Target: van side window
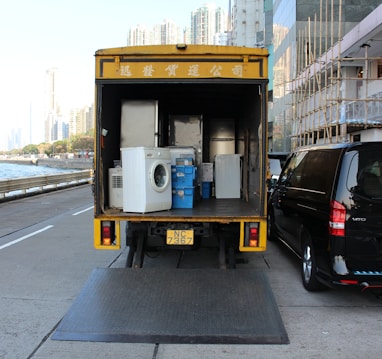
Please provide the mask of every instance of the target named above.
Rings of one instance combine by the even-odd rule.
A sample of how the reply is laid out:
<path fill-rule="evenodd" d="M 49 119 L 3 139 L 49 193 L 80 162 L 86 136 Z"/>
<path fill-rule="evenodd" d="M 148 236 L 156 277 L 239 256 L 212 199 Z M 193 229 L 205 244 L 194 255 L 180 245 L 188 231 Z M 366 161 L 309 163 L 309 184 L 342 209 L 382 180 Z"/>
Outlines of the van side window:
<path fill-rule="evenodd" d="M 307 189 L 317 191 L 329 195 L 332 187 L 340 152 L 333 150 L 313 150 L 315 151 L 310 151 L 305 160 L 305 165 L 303 169 L 303 173 L 301 179 L 301 187 Z"/>
<path fill-rule="evenodd" d="M 382 199 L 382 154 L 378 152 L 364 151 L 360 151 L 358 155 L 354 156 L 351 163 L 347 184 L 348 189 L 353 191 L 357 194 L 372 199 Z"/>
<path fill-rule="evenodd" d="M 346 187 L 347 185 L 347 190 L 351 192 L 359 192 L 357 175 L 358 171 L 359 156 L 358 152 L 352 157 L 347 178 Z"/>
<path fill-rule="evenodd" d="M 330 195 L 334 177 L 338 163 L 340 151 L 326 150 L 299 151 L 291 157 L 284 170 L 281 176 L 281 183 L 287 186 L 306 189 L 321 192 L 326 195 Z"/>
<path fill-rule="evenodd" d="M 281 175 L 280 176 L 281 180 L 281 184 L 286 185 L 284 186 L 298 187 L 300 180 L 301 176 L 302 164 L 304 158 L 308 152 L 306 151 L 302 151 L 294 154 L 290 157 Z"/>

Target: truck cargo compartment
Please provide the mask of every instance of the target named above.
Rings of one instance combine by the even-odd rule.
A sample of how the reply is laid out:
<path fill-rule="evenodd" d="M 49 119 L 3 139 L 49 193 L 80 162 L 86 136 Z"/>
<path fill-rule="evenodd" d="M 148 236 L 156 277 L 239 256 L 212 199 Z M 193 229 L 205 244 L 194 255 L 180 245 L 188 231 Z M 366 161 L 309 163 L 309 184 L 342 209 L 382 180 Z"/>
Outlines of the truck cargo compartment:
<path fill-rule="evenodd" d="M 132 246 L 136 252 L 133 262 L 128 259 L 128 266 L 141 267 L 144 248 L 173 244 L 197 247 L 210 239 L 219 246 L 219 262 L 224 268 L 226 248 L 242 251 L 262 251 L 266 250 L 267 152 L 268 53 L 265 49 L 225 46 L 179 45 L 125 47 L 96 51 L 96 87 L 95 133 L 96 137 L 94 191 L 95 198 L 94 229 L 95 247 L 101 249 L 119 249 L 121 244 L 121 222 L 126 222 L 126 245 Z M 117 197 L 122 189 L 114 185 L 122 182 L 123 207 Z M 122 171 L 109 171 L 119 165 Z M 227 227 L 230 235 L 225 235 Z"/>
<path fill-rule="evenodd" d="M 102 167 L 104 171 L 104 186 L 96 186 L 102 190 L 103 206 L 97 209 L 98 214 L 115 212 L 115 208 L 111 208 L 108 188 L 109 184 L 106 173 L 121 156 L 121 141 L 126 147 L 126 133 L 122 134 L 120 130 L 127 131 L 129 127 L 120 121 L 126 121 L 126 104 L 129 100 L 135 104 L 146 101 L 155 103 L 157 107 L 157 123 L 158 133 L 155 134 L 158 142 L 158 147 L 175 147 L 181 145 L 195 148 L 196 152 L 195 165 L 199 171 L 195 190 L 196 198 L 192 201 L 193 209 L 184 213 L 177 208 L 165 213 L 155 212 L 155 216 L 210 216 L 214 215 L 231 216 L 259 215 L 262 211 L 263 203 L 257 203 L 264 169 L 260 159 L 262 155 L 259 135 L 262 115 L 261 108 L 260 84 L 256 81 L 248 81 L 220 79 L 214 81 L 198 79 L 198 82 L 185 80 L 165 83 L 133 81 L 133 83 L 107 84 L 99 87 L 99 95 L 102 105 L 101 128 L 107 129 L 107 135 L 102 138 L 103 144 L 101 155 Z M 216 139 L 224 143 L 227 136 L 236 154 L 240 156 L 242 163 L 240 178 L 240 193 L 234 196 L 241 197 L 241 205 L 234 201 L 230 203 L 202 199 L 202 175 L 203 163 L 210 163 L 212 153 L 216 156 Z M 137 136 L 141 136 L 144 145 L 147 133 L 135 133 L 134 147 L 141 142 Z M 230 123 L 230 132 L 225 128 L 224 123 Z M 219 127 L 223 128 L 219 139 Z M 145 114 L 141 120 L 138 115 L 137 120 L 144 121 Z M 177 120 L 177 131 L 173 128 Z M 175 136 L 183 136 L 178 141 Z M 227 153 L 225 147 L 222 153 Z M 187 126 L 189 118 L 189 129 Z"/>

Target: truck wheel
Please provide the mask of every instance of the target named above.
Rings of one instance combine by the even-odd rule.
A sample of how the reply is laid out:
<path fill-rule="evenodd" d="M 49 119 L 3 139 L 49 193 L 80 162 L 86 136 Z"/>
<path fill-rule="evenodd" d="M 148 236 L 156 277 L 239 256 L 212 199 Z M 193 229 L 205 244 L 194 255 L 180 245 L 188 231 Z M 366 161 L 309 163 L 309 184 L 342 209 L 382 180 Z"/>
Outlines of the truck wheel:
<path fill-rule="evenodd" d="M 130 245 L 128 251 L 129 249 L 129 252 L 127 256 L 126 263 L 126 268 L 131 268 L 133 263 L 133 261 L 135 254 L 136 250 L 136 246 L 134 245 Z"/>
<path fill-rule="evenodd" d="M 316 260 L 311 238 L 308 232 L 305 230 L 301 233 L 302 243 L 301 271 L 302 281 L 304 288 L 309 291 L 318 291 L 323 289 L 325 287 L 317 280 L 317 273 Z"/>
<path fill-rule="evenodd" d="M 134 223 L 128 222 L 126 222 L 125 233 L 126 242 L 126 246 L 132 246 L 134 243 Z"/>
<path fill-rule="evenodd" d="M 132 267 L 136 269 L 138 268 L 142 268 L 143 264 L 144 252 L 146 238 L 146 234 L 144 231 L 140 231 L 137 240 L 137 244 L 133 261 L 132 266 Z"/>
<path fill-rule="evenodd" d="M 228 268 L 231 269 L 235 269 L 236 267 L 236 257 L 235 248 L 234 248 L 230 246 L 228 249 L 228 254 L 227 252 L 228 260 Z"/>
<path fill-rule="evenodd" d="M 226 242 L 224 237 L 219 237 L 219 268 L 222 269 L 227 269 L 226 258 Z"/>

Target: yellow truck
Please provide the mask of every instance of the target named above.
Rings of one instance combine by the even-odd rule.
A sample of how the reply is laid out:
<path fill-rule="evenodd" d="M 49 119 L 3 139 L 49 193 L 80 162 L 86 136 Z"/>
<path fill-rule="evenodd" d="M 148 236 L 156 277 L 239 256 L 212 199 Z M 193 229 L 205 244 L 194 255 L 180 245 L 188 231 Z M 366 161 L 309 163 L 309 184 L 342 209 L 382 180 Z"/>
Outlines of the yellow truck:
<path fill-rule="evenodd" d="M 234 267 L 236 252 L 266 251 L 267 223 L 266 209 L 267 191 L 266 185 L 267 169 L 267 109 L 268 55 L 267 49 L 227 46 L 194 45 L 179 44 L 171 45 L 122 47 L 98 50 L 95 54 L 95 103 L 94 244 L 96 249 L 107 250 L 120 249 L 124 240 L 129 248 L 126 267 L 142 268 L 145 251 L 177 250 L 197 250 L 203 246 L 217 247 L 218 263 L 221 268 Z"/>

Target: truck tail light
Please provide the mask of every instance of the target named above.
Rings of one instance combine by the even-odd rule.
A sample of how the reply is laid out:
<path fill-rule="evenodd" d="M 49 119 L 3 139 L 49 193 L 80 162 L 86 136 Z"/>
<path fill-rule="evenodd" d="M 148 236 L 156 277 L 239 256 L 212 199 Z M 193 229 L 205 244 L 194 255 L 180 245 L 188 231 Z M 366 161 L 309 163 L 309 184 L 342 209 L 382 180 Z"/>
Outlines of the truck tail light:
<path fill-rule="evenodd" d="M 112 237 L 112 226 L 110 221 L 104 221 L 102 222 L 102 226 L 101 237 L 102 235 L 101 241 L 102 245 L 110 246 L 113 242 Z"/>
<path fill-rule="evenodd" d="M 336 201 L 332 200 L 330 206 L 329 232 L 330 235 L 339 236 L 345 236 L 345 226 L 346 214 L 346 210 L 345 206 L 340 203 Z"/>
<path fill-rule="evenodd" d="M 258 247 L 259 243 L 259 227 L 258 223 L 249 223 L 248 226 L 248 246 L 251 247 Z"/>

